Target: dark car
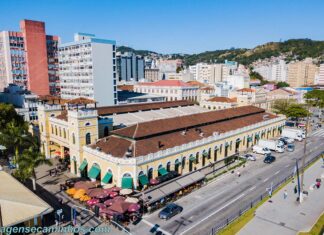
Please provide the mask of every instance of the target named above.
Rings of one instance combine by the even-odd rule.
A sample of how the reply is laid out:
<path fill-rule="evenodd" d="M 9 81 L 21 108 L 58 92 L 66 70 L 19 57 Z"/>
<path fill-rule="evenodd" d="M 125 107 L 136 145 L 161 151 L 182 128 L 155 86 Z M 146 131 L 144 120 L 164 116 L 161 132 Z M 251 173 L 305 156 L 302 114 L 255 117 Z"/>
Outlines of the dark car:
<path fill-rule="evenodd" d="M 276 157 L 271 155 L 266 155 L 265 160 L 264 158 L 264 163 L 270 164 L 276 160 Z"/>
<path fill-rule="evenodd" d="M 160 219 L 164 219 L 168 220 L 169 219 L 175 215 L 182 212 L 183 208 L 180 206 L 174 203 L 171 203 L 167 205 L 164 209 L 160 211 L 159 216 Z"/>
<path fill-rule="evenodd" d="M 287 145 L 288 144 L 287 139 L 289 138 L 282 137 L 278 139 L 280 140 L 278 141 L 281 141 L 285 144 L 283 145 Z"/>

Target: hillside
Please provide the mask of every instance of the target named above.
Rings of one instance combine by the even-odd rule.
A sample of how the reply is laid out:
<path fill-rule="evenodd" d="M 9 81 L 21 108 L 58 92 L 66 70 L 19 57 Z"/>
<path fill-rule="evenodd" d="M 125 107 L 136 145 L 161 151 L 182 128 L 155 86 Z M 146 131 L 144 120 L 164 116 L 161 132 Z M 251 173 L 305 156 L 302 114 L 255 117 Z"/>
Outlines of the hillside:
<path fill-rule="evenodd" d="M 170 58 L 179 58 L 183 59 L 186 65 L 192 65 L 201 62 L 211 63 L 214 62 L 222 62 L 225 60 L 233 60 L 237 61 L 242 64 L 248 65 L 255 61 L 259 59 L 269 58 L 272 56 L 286 55 L 286 60 L 290 60 L 294 59 L 301 60 L 307 57 L 317 58 L 321 61 L 324 61 L 324 41 L 316 41 L 309 39 L 293 39 L 282 42 L 270 42 L 256 47 L 252 49 L 240 48 L 210 51 L 203 52 L 198 54 L 186 55 L 173 54 Z M 117 51 L 125 52 L 126 51 L 131 51 L 137 54 L 142 55 L 148 55 L 152 53 L 157 54 L 159 53 L 146 50 L 136 50 L 132 48 L 122 46 L 117 48 Z"/>

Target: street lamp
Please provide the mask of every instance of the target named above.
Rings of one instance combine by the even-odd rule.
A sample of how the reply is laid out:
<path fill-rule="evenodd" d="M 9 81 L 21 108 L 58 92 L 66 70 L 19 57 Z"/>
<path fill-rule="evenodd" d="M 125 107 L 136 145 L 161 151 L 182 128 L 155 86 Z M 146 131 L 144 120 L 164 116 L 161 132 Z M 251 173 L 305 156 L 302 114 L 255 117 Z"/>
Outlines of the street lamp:
<path fill-rule="evenodd" d="M 299 202 L 302 203 L 303 201 L 304 177 L 306 155 L 307 145 L 308 130 L 309 122 L 310 110 L 310 106 L 308 103 L 307 116 L 305 130 L 304 150 L 303 152 L 302 163 L 301 176 L 300 185 L 300 189 Z M 316 106 L 318 99 L 306 99 L 306 101 L 316 101 L 315 106 Z"/>

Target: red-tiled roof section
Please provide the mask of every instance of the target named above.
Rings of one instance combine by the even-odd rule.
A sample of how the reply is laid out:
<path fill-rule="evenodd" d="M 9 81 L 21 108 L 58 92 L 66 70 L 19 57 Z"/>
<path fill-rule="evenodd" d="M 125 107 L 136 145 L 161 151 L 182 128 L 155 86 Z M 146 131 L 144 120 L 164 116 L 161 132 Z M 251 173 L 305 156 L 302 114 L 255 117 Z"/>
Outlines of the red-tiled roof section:
<path fill-rule="evenodd" d="M 119 85 L 118 84 L 117 89 L 124 91 L 133 91 L 134 89 L 134 85 Z"/>
<path fill-rule="evenodd" d="M 68 120 L 67 115 L 67 111 L 66 110 L 62 110 L 61 114 L 57 115 L 56 118 L 58 119 L 67 121 Z"/>
<path fill-rule="evenodd" d="M 255 92 L 255 89 L 249 88 L 243 88 L 236 91 L 245 92 Z"/>
<path fill-rule="evenodd" d="M 167 108 L 183 106 L 190 106 L 194 105 L 194 103 L 190 101 L 184 100 L 180 100 L 178 101 L 158 102 L 153 103 L 135 104 L 127 105 L 111 106 L 101 107 L 97 107 L 98 114 L 101 115 L 107 115 L 124 113 L 142 111 L 157 109 L 163 108 Z"/>
<path fill-rule="evenodd" d="M 209 123 L 213 123 L 228 120 L 233 118 L 237 118 L 242 116 L 255 114 L 260 113 L 265 113 L 264 109 L 259 108 L 254 106 L 243 106 L 240 107 L 222 110 L 208 112 L 184 116 L 165 119 L 151 121 L 142 123 L 114 131 L 113 133 L 117 135 L 124 136 L 130 138 L 136 139 L 168 132 L 192 127 L 202 125 L 206 125 Z"/>
<path fill-rule="evenodd" d="M 131 147 L 132 143 L 131 141 L 114 136 L 109 136 L 111 137 L 106 137 L 101 139 L 95 144 L 90 145 L 91 148 L 95 149 L 99 147 L 101 151 L 107 154 L 111 154 L 115 157 L 124 157 L 129 148 Z"/>
<path fill-rule="evenodd" d="M 180 80 L 161 80 L 154 82 L 138 83 L 137 85 L 154 86 L 168 86 L 185 87 L 192 87 L 192 85 L 188 84 L 187 83 Z"/>
<path fill-rule="evenodd" d="M 89 146 L 93 148 L 99 147 L 100 150 L 115 157 L 124 157 L 127 151 L 131 148 L 132 152 L 131 157 L 136 157 L 145 155 L 185 144 L 211 136 L 216 132 L 223 133 L 234 130 L 260 122 L 265 121 L 265 115 L 267 115 L 267 120 L 275 118 L 277 116 L 263 112 L 240 117 L 230 120 L 226 120 L 199 127 L 199 132 L 195 127 L 188 128 L 186 132 L 180 131 L 175 131 L 152 137 L 133 141 L 122 137 L 114 136 L 114 135 L 104 138 L 108 140 L 101 139 L 96 144 Z M 202 132 L 204 136 L 200 136 Z"/>
<path fill-rule="evenodd" d="M 231 98 L 233 99 L 226 97 L 214 97 L 212 98 L 207 100 L 207 101 L 214 102 L 230 103 L 237 102 L 237 99 L 235 98 Z"/>

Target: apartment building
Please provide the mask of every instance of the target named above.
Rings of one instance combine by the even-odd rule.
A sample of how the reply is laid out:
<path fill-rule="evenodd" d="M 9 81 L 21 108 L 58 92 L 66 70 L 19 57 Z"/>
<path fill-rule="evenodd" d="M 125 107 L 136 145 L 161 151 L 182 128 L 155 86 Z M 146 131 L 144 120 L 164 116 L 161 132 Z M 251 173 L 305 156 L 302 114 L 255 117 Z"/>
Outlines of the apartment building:
<path fill-rule="evenodd" d="M 22 20 L 20 23 L 21 32 L 7 31 L 0 32 L 0 91 L 2 91 L 10 84 L 15 84 L 23 87 L 38 95 L 59 95 L 60 93 L 58 70 L 58 44 L 59 40 L 58 36 L 45 35 L 45 22 L 29 20 Z"/>
<path fill-rule="evenodd" d="M 268 61 L 263 62 L 255 65 L 253 71 L 258 72 L 264 79 L 269 81 L 284 82 L 287 80 L 287 76 L 288 66 L 285 61 L 286 60 L 281 59 L 280 60 Z"/>
<path fill-rule="evenodd" d="M 159 69 L 155 68 L 145 68 L 144 73 L 145 80 L 151 82 L 158 81 L 159 79 Z"/>
<path fill-rule="evenodd" d="M 321 64 L 319 68 L 318 81 L 317 80 L 318 85 L 324 85 L 324 64 Z"/>
<path fill-rule="evenodd" d="M 314 64 L 313 63 L 311 58 L 308 58 L 303 61 L 291 62 L 293 63 L 288 64 L 288 77 L 287 81 L 290 85 L 292 87 L 300 87 L 305 86 L 314 85 L 315 80 L 315 76 L 318 72 L 318 67 Z"/>
<path fill-rule="evenodd" d="M 161 95 L 166 97 L 167 101 L 182 100 L 188 100 L 197 101 L 198 97 L 198 91 L 199 87 L 197 86 L 193 86 L 184 82 L 180 80 L 159 80 L 161 81 L 153 82 L 139 83 L 134 85 L 134 91 L 137 92 L 142 93 L 146 93 L 152 95 Z"/>
<path fill-rule="evenodd" d="M 72 99 L 82 97 L 93 99 L 97 101 L 99 106 L 112 105 L 117 104 L 117 89 L 116 78 L 117 74 L 116 63 L 116 42 L 113 40 L 109 40 L 96 38 L 94 34 L 77 33 L 74 38 L 74 42 L 67 43 L 59 45 L 59 71 L 61 87 L 61 97 L 65 99 Z"/>
<path fill-rule="evenodd" d="M 118 81 L 125 81 L 123 82 L 132 81 L 137 81 L 140 79 L 144 79 L 144 60 L 145 59 L 140 56 L 138 56 L 131 52 L 127 52 L 123 54 L 117 54 L 117 55 L 116 59 L 117 63 Z"/>

